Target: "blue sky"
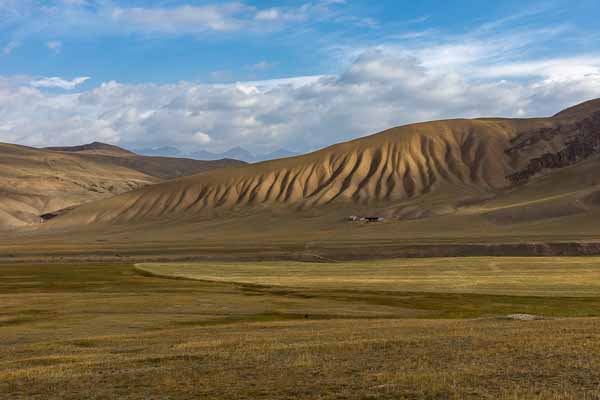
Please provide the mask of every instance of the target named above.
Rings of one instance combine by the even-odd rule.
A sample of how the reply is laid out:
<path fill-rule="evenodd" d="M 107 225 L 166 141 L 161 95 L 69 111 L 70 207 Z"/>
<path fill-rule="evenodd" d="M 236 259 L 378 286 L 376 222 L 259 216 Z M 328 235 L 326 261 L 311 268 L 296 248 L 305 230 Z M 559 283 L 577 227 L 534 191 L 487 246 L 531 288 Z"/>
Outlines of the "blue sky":
<path fill-rule="evenodd" d="M 135 148 L 173 146 L 192 151 L 198 150 L 223 151 L 239 145 L 259 154 L 283 147 L 303 152 L 401 124 L 430 119 L 490 115 L 526 117 L 551 114 L 570 104 L 600 95 L 600 29 L 597 25 L 597 0 L 564 1 L 432 1 L 296 0 L 292 1 L 138 0 L 0 0 L 0 140 L 32 145 L 60 145 L 100 140 Z"/>

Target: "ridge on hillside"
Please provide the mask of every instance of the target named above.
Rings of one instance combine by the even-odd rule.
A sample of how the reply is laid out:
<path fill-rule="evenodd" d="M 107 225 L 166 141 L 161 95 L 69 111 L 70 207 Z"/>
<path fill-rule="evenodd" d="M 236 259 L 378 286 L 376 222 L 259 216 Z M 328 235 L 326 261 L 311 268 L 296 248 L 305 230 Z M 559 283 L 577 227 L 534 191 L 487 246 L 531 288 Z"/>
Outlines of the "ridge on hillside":
<path fill-rule="evenodd" d="M 99 142 L 91 142 L 93 143 L 75 146 L 57 147 L 46 147 L 45 150 L 84 155 L 98 162 L 112 164 L 132 169 L 162 180 L 167 180 L 195 174 L 218 168 L 244 165 L 246 162 L 230 158 L 214 160 L 202 160 L 179 157 L 173 157 L 151 156 L 140 155 L 120 147 Z"/>
<path fill-rule="evenodd" d="M 555 118 L 580 118 L 588 116 L 591 114 L 596 113 L 600 111 L 600 97 L 599 99 L 595 99 L 584 102 L 568 108 L 558 113 L 553 116 Z"/>
<path fill-rule="evenodd" d="M 70 146 L 46 147 L 42 149 L 46 150 L 87 154 L 91 154 L 113 156 L 122 156 L 120 157 L 134 156 L 137 154 L 135 153 L 120 147 L 100 142 L 94 141 L 92 143 L 74 146 Z"/>

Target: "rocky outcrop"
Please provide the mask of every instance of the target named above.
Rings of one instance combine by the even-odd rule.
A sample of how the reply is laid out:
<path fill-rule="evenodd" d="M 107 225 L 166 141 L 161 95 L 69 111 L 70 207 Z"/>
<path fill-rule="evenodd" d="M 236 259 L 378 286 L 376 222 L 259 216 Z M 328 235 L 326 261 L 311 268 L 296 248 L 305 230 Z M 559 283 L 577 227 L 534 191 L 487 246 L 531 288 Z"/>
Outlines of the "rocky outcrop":
<path fill-rule="evenodd" d="M 580 121 L 566 125 L 560 124 L 554 128 L 543 128 L 536 131 L 521 135 L 512 141 L 512 146 L 505 151 L 510 156 L 534 146 L 540 146 L 541 143 L 550 142 L 562 141 L 563 147 L 558 152 L 547 152 L 538 157 L 532 158 L 528 161 L 527 167 L 506 177 L 514 184 L 521 184 L 526 182 L 533 176 L 546 170 L 566 167 L 588 158 L 593 155 L 600 153 L 600 112 L 597 112 Z"/>

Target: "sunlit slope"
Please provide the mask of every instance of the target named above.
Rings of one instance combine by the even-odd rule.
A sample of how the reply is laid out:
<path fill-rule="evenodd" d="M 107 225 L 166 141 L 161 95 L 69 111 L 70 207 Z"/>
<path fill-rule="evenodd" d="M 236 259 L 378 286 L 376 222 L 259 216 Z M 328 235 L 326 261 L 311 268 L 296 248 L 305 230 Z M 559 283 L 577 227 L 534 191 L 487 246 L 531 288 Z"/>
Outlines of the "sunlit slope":
<path fill-rule="evenodd" d="M 0 227 L 19 226 L 39 222 L 41 214 L 69 207 L 87 201 L 105 198 L 150 184 L 157 183 L 158 179 L 134 170 L 93 161 L 80 156 L 42 150 L 7 144 L 0 144 Z"/>
<path fill-rule="evenodd" d="M 139 190 L 104 201 L 83 206 L 61 218 L 63 223 L 129 222 L 179 214 L 196 214 L 207 210 L 273 206 L 290 206 L 295 209 L 305 209 L 318 206 L 341 204 L 357 204 L 364 205 L 396 202 L 417 198 L 426 194 L 452 191 L 459 197 L 467 189 L 490 194 L 507 185 L 506 175 L 512 170 L 504 151 L 521 126 L 535 123 L 530 121 L 488 120 L 450 120 L 410 125 L 393 129 L 361 139 L 336 145 L 308 155 L 235 168 L 228 168 L 172 181 Z"/>
<path fill-rule="evenodd" d="M 39 149 L 0 143 L 0 229 L 36 224 L 41 221 L 41 215 L 84 203 L 110 197 L 176 177 L 185 176 L 231 165 L 239 165 L 244 163 L 233 160 L 203 161 L 186 159 L 140 156 L 117 147 L 99 143 L 65 148 Z"/>

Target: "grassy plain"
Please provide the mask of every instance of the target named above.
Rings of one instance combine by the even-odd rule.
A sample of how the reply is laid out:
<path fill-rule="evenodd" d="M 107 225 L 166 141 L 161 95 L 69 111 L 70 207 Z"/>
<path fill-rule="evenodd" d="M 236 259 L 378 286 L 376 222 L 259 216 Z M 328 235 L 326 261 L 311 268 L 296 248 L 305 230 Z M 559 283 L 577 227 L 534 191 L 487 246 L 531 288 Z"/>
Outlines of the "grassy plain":
<path fill-rule="evenodd" d="M 339 264 L 284 264 L 285 277 L 271 264 L 230 264 L 223 273 L 204 264 L 200 281 L 143 275 L 130 264 L 0 265 L 0 398 L 15 399 L 114 399 L 260 398 L 411 399 L 503 398 L 508 399 L 600 399 L 600 296 L 598 292 L 597 258 L 507 259 L 473 258 L 468 259 L 418 260 Z M 504 317 L 514 313 L 529 313 L 546 317 L 536 321 L 515 321 Z M 462 277 L 474 272 L 476 283 L 458 291 Z M 169 275 L 182 266 L 151 265 Z M 426 282 L 439 278 L 434 291 L 426 291 Z M 448 275 L 453 264 L 458 287 Z M 507 295 L 497 292 L 506 284 Z M 507 280 L 494 285 L 494 277 Z M 240 281 L 245 269 L 252 272 Z M 387 283 L 377 274 L 386 274 Z M 539 276 L 549 274 L 541 283 Z"/>
<path fill-rule="evenodd" d="M 334 263 L 315 263 L 278 261 L 254 263 L 244 262 L 160 263 L 136 264 L 139 270 L 160 276 L 175 277 L 208 281 L 243 283 L 262 285 L 311 288 L 321 289 L 453 293 L 468 293 L 537 296 L 600 296 L 600 257 L 467 257 L 461 258 L 434 258 L 357 261 Z"/>

